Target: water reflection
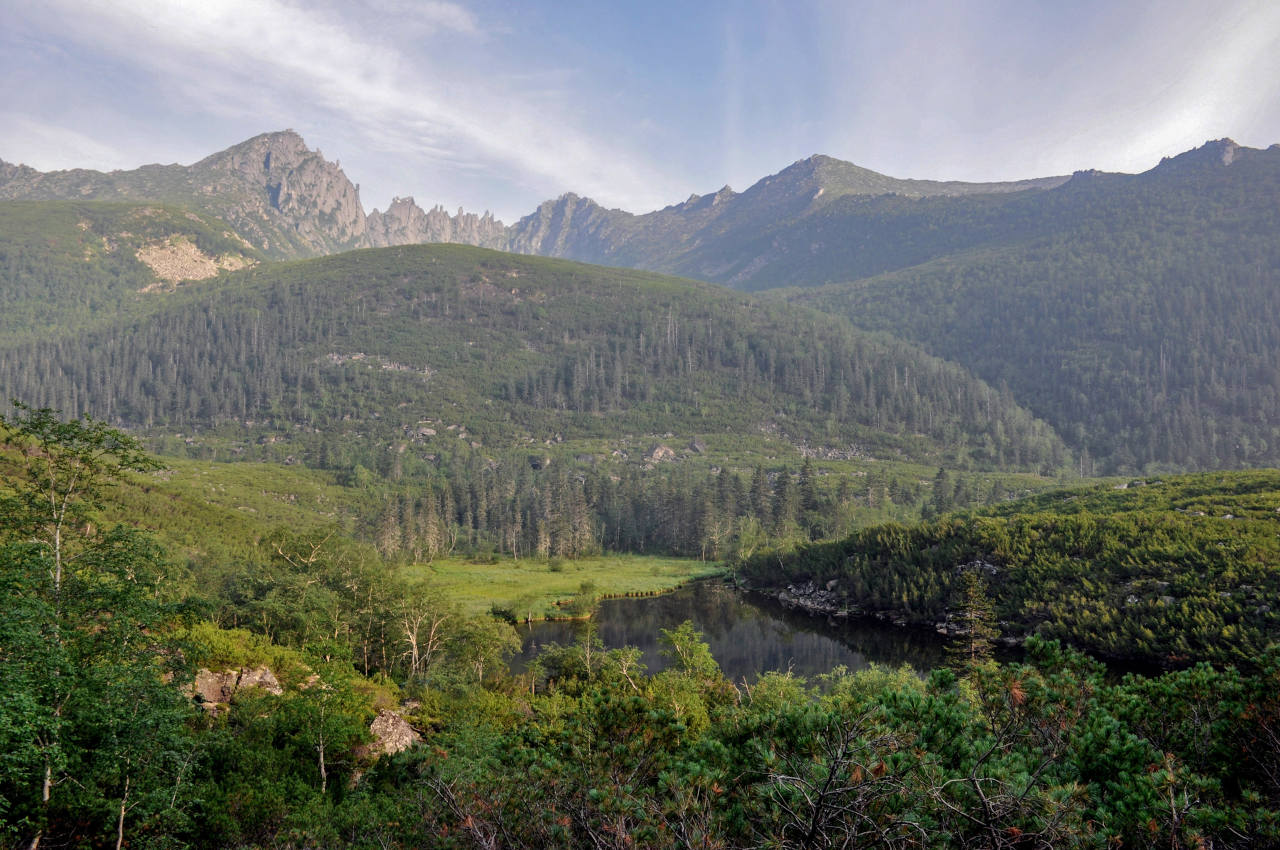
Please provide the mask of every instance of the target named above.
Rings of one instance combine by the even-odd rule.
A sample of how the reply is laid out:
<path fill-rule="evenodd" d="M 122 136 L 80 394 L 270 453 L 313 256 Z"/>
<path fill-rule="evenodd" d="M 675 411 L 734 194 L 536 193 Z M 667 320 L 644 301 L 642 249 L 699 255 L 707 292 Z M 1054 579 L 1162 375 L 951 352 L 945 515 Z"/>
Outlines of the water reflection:
<path fill-rule="evenodd" d="M 894 627 L 874 620 L 844 623 L 788 612 L 771 599 L 743 593 L 710 581 L 657 597 L 603 601 L 593 622 L 606 648 L 632 646 L 642 650 L 648 671 L 656 673 L 668 665 L 659 652 L 659 630 L 672 628 L 689 619 L 702 633 L 726 676 L 735 681 L 745 677 L 753 681 L 761 672 L 792 670 L 796 675 L 813 676 L 842 665 L 854 671 L 871 665 L 896 666 L 906 663 L 923 672 L 943 663 L 943 641 L 928 632 Z M 523 651 L 512 663 L 512 670 L 522 670 L 540 647 L 552 642 L 567 644 L 575 641 L 586 624 L 579 622 L 545 622 L 522 627 Z"/>

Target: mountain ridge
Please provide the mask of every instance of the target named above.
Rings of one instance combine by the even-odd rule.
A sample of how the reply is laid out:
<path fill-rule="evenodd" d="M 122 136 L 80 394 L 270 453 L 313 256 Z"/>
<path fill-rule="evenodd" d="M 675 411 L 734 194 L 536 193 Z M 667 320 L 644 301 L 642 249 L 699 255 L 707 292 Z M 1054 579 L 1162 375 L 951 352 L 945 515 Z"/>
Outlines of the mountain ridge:
<path fill-rule="evenodd" d="M 604 208 L 592 199 L 568 192 L 541 205 L 509 227 L 489 213 L 449 212 L 437 205 L 425 210 L 410 196 L 396 196 L 384 212 L 376 207 L 366 214 L 356 185 L 318 149 L 311 151 L 297 131 L 285 130 L 260 134 L 188 165 L 152 164 L 110 172 L 76 169 L 45 172 L 0 160 L 0 199 L 155 201 L 187 204 L 229 222 L 258 249 L 276 259 L 299 259 L 357 248 L 433 242 L 448 242 L 594 262 L 630 265 L 668 272 L 680 271 L 679 258 L 705 237 L 695 231 L 714 226 L 713 236 L 762 217 L 748 208 L 762 205 L 775 217 L 781 210 L 796 214 L 847 195 L 893 194 L 909 198 L 948 197 L 1052 188 L 1069 178 L 1051 177 L 1017 181 L 980 183 L 893 178 L 823 154 L 815 154 L 757 181 L 740 194 L 727 186 L 709 195 L 692 194 L 686 201 L 642 214 Z M 674 233 L 689 233 L 693 238 L 672 240 Z M 654 258 L 666 246 L 668 256 Z"/>
<path fill-rule="evenodd" d="M 453 217 L 439 207 L 425 212 L 409 199 L 399 199 L 386 211 L 366 214 L 355 185 L 336 162 L 327 161 L 320 150 L 311 150 L 296 131 L 286 130 L 260 134 L 188 165 L 146 164 L 135 169 L 104 172 L 81 169 L 41 172 L 24 165 L 0 161 L 0 200 L 63 200 L 148 201 L 184 205 L 227 222 L 257 249 L 272 259 L 300 259 L 362 248 L 427 241 L 452 241 L 496 247 L 495 229 L 502 226 L 489 215 L 479 216 L 461 211 Z"/>

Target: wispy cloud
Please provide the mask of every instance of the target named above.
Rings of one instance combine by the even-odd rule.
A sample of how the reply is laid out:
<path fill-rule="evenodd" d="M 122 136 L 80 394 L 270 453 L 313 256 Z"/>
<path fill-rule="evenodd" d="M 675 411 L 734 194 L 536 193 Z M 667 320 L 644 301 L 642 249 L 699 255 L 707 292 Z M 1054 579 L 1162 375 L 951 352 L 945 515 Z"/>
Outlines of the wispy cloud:
<path fill-rule="evenodd" d="M 127 154 L 97 139 L 64 127 L 39 121 L 25 115 L 0 111 L 0 142 L 4 156 L 16 163 L 26 164 L 39 170 L 51 170 L 63 168 L 72 163 L 79 167 L 101 170 L 108 170 L 137 166 Z"/>
<path fill-rule="evenodd" d="M 605 201 L 633 207 L 652 206 L 665 197 L 661 172 L 582 127 L 545 97 L 526 100 L 519 91 L 487 89 L 484 75 L 453 71 L 429 49 L 407 53 L 393 42 L 364 37 L 360 5 L 303 8 L 280 0 L 209 0 L 157 3 L 146 0 L 60 0 L 73 36 L 92 41 L 97 48 L 146 66 L 208 110 L 281 116 L 294 125 L 325 121 L 324 114 L 356 128 L 374 145 L 444 165 L 500 166 L 532 185 L 585 192 Z M 383 10 L 368 20 L 397 20 L 448 37 L 482 38 L 485 26 L 467 8 L 448 2 L 415 3 L 371 0 L 377 7 L 394 6 L 399 19 Z"/>
<path fill-rule="evenodd" d="M 1067 172 L 1081 167 L 1141 172 L 1161 158 L 1222 135 L 1258 133 L 1258 137 L 1236 139 L 1247 144 L 1268 144 L 1280 138 L 1280 6 L 1272 0 L 1245 0 L 1208 4 L 1192 0 L 1139 0 L 1119 4 L 1089 0 L 1060 6 L 993 0 L 907 4 L 873 1 L 828 5 L 824 40 L 832 115 L 842 116 L 827 125 L 836 155 L 862 157 L 864 164 L 906 176 L 1003 179 Z"/>
<path fill-rule="evenodd" d="M 0 70 L 7 82 L 0 155 L 50 167 L 129 167 L 150 159 L 189 161 L 264 130 L 291 126 L 344 165 L 370 206 L 409 192 L 424 202 L 489 206 L 506 219 L 528 212 L 539 200 L 571 190 L 639 213 L 730 182 L 739 189 L 805 155 L 825 152 L 896 176 L 983 180 L 1035 176 L 1093 167 L 1134 172 L 1212 137 L 1229 135 L 1251 146 L 1280 140 L 1280 5 L 1273 0 L 1082 0 L 1068 5 L 1012 0 L 871 0 L 788 3 L 783 0 L 650 0 L 645 4 L 566 4 L 558 0 L 228 0 L 1 0 Z"/>
<path fill-rule="evenodd" d="M 420 32 L 446 30 L 475 36 L 481 32 L 478 21 L 470 10 L 460 4 L 435 0 L 368 0 L 366 5 L 372 14 L 393 22 L 396 27 L 402 28 L 407 26 Z M 345 3 L 347 9 L 357 4 Z"/>
<path fill-rule="evenodd" d="M 1280 104 L 1273 82 L 1280 79 L 1280 5 L 1268 1 L 1223 11 L 1200 24 L 1193 35 L 1198 50 L 1186 58 L 1181 69 L 1167 68 L 1169 84 L 1161 88 L 1145 107 L 1136 109 L 1131 117 L 1134 132 L 1131 142 L 1121 148 L 1121 158 L 1132 167 L 1229 132 L 1252 132 L 1257 114 L 1275 116 Z M 1278 139 L 1241 139 L 1243 143 L 1268 144 Z"/>

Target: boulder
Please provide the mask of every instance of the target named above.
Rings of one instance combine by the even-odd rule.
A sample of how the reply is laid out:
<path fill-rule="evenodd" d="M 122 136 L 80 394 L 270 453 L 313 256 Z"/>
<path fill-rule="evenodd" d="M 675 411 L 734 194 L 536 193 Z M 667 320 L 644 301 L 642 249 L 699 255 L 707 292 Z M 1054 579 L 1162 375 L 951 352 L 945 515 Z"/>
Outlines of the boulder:
<path fill-rule="evenodd" d="M 374 738 L 374 742 L 369 748 L 370 754 L 383 755 L 392 755 L 406 749 L 421 741 L 421 736 L 398 714 L 388 710 L 381 710 L 370 726 L 370 731 Z"/>
<path fill-rule="evenodd" d="M 242 668 L 215 672 L 205 668 L 198 670 L 191 689 L 191 697 L 208 709 L 215 710 L 227 704 L 239 691 L 251 688 L 261 688 L 274 695 L 279 695 L 284 693 L 280 683 L 269 668 L 263 666 L 255 668 Z"/>
<path fill-rule="evenodd" d="M 656 463 L 670 461 L 676 459 L 676 451 L 665 445 L 659 444 L 652 449 L 646 457 L 647 461 Z"/>

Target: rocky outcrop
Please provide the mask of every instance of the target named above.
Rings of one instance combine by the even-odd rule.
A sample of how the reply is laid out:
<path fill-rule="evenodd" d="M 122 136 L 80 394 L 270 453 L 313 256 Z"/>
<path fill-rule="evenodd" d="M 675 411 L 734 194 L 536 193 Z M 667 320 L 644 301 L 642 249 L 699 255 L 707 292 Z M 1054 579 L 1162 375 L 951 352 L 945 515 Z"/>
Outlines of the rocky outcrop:
<path fill-rule="evenodd" d="M 1157 168 L 1164 171 L 1212 168 L 1231 165 L 1243 151 L 1252 150 L 1247 148 L 1243 148 L 1229 137 L 1210 141 L 1199 147 L 1175 156 L 1163 158 Z"/>
<path fill-rule="evenodd" d="M 865 615 L 863 610 L 849 603 L 839 591 L 839 582 L 835 578 L 820 586 L 812 580 L 797 584 L 790 584 L 783 590 L 777 592 L 776 597 L 781 604 L 788 609 L 801 610 L 812 615 L 840 618 Z"/>
<path fill-rule="evenodd" d="M 452 217 L 439 205 L 426 212 L 415 203 L 412 197 L 396 197 L 385 213 L 376 209 L 367 217 L 366 228 L 370 245 L 374 247 L 424 243 L 454 243 L 501 249 L 506 246 L 506 227 L 487 212 L 482 215 L 466 212 L 460 208 Z"/>
<path fill-rule="evenodd" d="M 212 155 L 192 165 L 148 165 L 129 171 L 100 172 L 81 169 L 43 173 L 20 165 L 0 167 L 0 199 L 83 200 L 147 200 L 181 205 L 222 219 L 251 244 L 273 258 L 292 258 L 320 255 L 367 245 L 365 214 L 357 190 L 337 164 L 325 160 L 321 151 L 311 151 L 295 131 L 266 133 Z"/>
<path fill-rule="evenodd" d="M 226 706 L 236 694 L 247 689 L 260 688 L 274 695 L 282 695 L 283 689 L 272 671 L 265 667 L 232 669 L 217 672 L 204 668 L 199 669 L 190 689 L 192 698 L 207 710 L 216 711 Z"/>
<path fill-rule="evenodd" d="M 614 256 L 614 247 L 623 240 L 622 229 L 638 217 L 620 210 L 607 210 L 592 200 L 568 193 L 556 199 L 542 203 L 535 212 L 521 219 L 508 230 L 506 249 L 516 253 L 568 258 L 589 262 L 605 263 Z"/>
<path fill-rule="evenodd" d="M 366 753 L 370 755 L 393 755 L 406 749 L 421 741 L 421 737 L 403 717 L 394 711 L 381 710 L 370 726 L 370 731 L 374 739 L 373 743 L 366 748 Z"/>
<path fill-rule="evenodd" d="M 658 444 L 651 449 L 645 456 L 645 460 L 651 463 L 668 462 L 675 460 L 677 456 L 676 452 L 668 446 L 662 444 Z"/>
<path fill-rule="evenodd" d="M 136 258 L 151 269 L 160 282 L 144 287 L 141 291 L 146 292 L 170 289 L 178 282 L 204 280 L 215 276 L 222 270 L 232 271 L 252 265 L 254 261 L 237 254 L 226 254 L 216 257 L 206 254 L 191 240 L 180 237 L 170 237 L 165 240 L 152 242 L 139 247 L 135 253 Z"/>
<path fill-rule="evenodd" d="M 133 170 L 106 173 L 82 169 L 44 173 L 22 165 L 0 162 L 0 199 L 155 201 L 180 205 L 221 218 L 252 245 L 274 259 L 289 259 L 316 256 L 357 248 L 436 242 L 451 242 L 501 249 L 507 244 L 507 228 L 490 214 L 477 215 L 460 210 L 453 216 L 438 206 L 424 212 L 411 198 L 396 198 L 386 212 L 375 210 L 366 217 L 357 186 L 349 180 L 337 162 L 327 161 L 320 150 L 311 150 L 296 132 L 288 130 L 259 135 L 190 165 L 149 165 Z"/>
<path fill-rule="evenodd" d="M 379 711 L 369 728 L 374 741 L 354 747 L 352 753 L 358 762 L 351 775 L 350 783 L 353 788 L 359 783 L 365 774 L 367 768 L 383 756 L 394 755 L 408 749 L 421 742 L 421 736 L 405 719 L 399 712 L 384 709 Z M 412 710 L 418 704 L 411 701 L 401 705 L 401 710 Z"/>

